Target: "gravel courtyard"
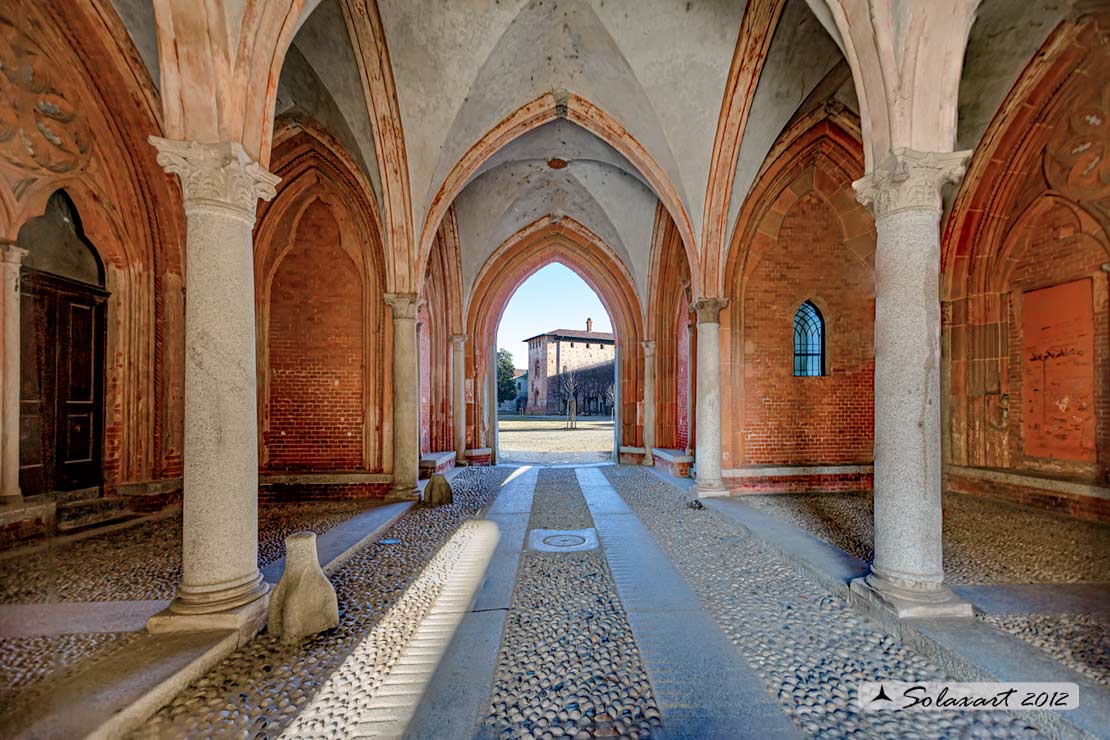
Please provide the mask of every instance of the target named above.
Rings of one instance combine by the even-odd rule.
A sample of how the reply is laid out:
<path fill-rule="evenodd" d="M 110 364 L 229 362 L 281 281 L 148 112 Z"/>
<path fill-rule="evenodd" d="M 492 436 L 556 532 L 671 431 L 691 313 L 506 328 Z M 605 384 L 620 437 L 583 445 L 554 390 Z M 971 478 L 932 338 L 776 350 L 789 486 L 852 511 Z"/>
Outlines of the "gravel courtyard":
<path fill-rule="evenodd" d="M 510 416 L 499 419 L 498 439 L 501 462 L 512 463 L 573 464 L 586 464 L 612 460 L 614 425 L 612 418 L 579 417 L 576 429 L 566 429 L 566 419 L 558 417 L 540 417 Z"/>

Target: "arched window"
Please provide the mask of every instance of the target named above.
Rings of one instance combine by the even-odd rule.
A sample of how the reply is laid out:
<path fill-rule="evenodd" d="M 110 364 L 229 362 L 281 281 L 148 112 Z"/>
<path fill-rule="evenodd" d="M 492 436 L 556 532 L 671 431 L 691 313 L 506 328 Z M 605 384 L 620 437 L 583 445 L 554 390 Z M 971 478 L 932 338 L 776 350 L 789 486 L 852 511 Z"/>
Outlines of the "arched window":
<path fill-rule="evenodd" d="M 794 376 L 824 376 L 824 321 L 818 309 L 811 302 L 805 301 L 798 309 L 794 317 Z"/>

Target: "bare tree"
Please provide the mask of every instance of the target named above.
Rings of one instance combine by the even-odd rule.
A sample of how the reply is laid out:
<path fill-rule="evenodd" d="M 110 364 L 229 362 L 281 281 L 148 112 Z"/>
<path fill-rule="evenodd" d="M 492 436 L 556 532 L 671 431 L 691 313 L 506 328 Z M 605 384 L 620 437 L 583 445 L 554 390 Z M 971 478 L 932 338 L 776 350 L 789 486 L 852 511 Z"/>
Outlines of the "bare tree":
<path fill-rule="evenodd" d="M 566 404 L 567 422 L 566 429 L 576 429 L 577 409 L 577 397 L 579 388 L 579 384 L 575 373 L 565 368 L 561 378 L 560 389 Z"/>

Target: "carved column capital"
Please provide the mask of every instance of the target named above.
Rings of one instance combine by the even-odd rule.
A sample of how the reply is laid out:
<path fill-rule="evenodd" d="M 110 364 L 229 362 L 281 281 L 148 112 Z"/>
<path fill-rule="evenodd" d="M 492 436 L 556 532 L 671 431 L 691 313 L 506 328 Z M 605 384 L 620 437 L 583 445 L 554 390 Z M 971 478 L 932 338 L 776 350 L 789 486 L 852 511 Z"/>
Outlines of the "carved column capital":
<path fill-rule="evenodd" d="M 178 176 L 183 190 L 186 213 L 199 209 L 211 210 L 216 209 L 230 213 L 254 226 L 258 198 L 269 201 L 275 196 L 279 177 L 269 172 L 247 154 L 240 143 L 234 142 L 206 143 L 194 141 L 178 141 L 152 136 L 147 140 L 158 150 L 157 161 L 167 172 Z"/>
<path fill-rule="evenodd" d="M 456 350 L 463 350 L 467 339 L 467 334 L 453 334 L 448 337 Z"/>
<path fill-rule="evenodd" d="M 24 257 L 28 254 L 28 250 L 19 246 L 14 242 L 4 240 L 0 240 L 0 261 L 7 263 L 13 263 L 18 266 Z"/>
<path fill-rule="evenodd" d="M 386 293 L 383 297 L 386 303 L 391 306 L 394 319 L 415 319 L 418 305 L 418 298 L 416 293 Z"/>
<path fill-rule="evenodd" d="M 697 314 L 697 324 L 711 323 L 715 324 L 719 323 L 719 313 L 728 305 L 728 299 L 718 298 L 703 298 L 696 299 L 690 308 Z"/>
<path fill-rule="evenodd" d="M 654 356 L 656 346 L 656 342 L 652 340 L 646 340 L 641 342 L 645 357 Z"/>
<path fill-rule="evenodd" d="M 900 148 L 895 150 L 874 170 L 852 184 L 859 201 L 871 210 L 876 218 L 904 210 L 930 210 L 939 214 L 942 210 L 941 189 L 945 184 L 958 182 L 963 175 L 972 152 L 921 152 L 907 148 Z"/>

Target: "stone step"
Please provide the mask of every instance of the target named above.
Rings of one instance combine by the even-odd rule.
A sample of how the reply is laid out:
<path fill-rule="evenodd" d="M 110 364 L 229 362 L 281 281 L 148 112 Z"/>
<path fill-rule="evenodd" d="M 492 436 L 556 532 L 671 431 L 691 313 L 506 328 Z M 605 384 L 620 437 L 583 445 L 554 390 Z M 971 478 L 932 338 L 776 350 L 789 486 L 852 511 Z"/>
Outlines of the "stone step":
<path fill-rule="evenodd" d="M 128 509 L 126 500 L 121 498 L 97 498 L 97 499 L 73 501 L 59 504 L 56 513 L 56 528 L 59 533 L 71 533 L 77 530 L 128 520 L 138 516 Z"/>
<path fill-rule="evenodd" d="M 102 494 L 99 487 L 94 486 L 70 491 L 53 491 L 28 497 L 25 500 L 32 502 L 43 502 L 52 501 L 61 504 L 99 499 Z"/>

